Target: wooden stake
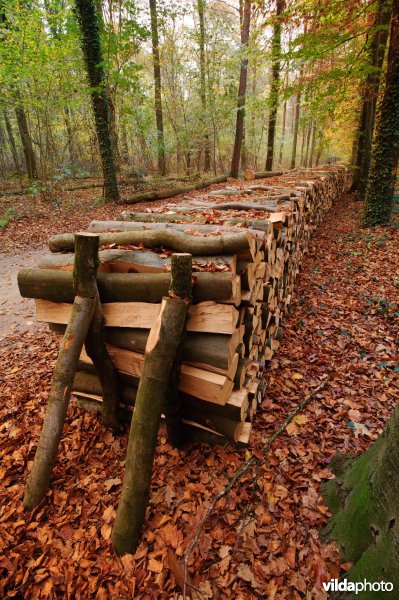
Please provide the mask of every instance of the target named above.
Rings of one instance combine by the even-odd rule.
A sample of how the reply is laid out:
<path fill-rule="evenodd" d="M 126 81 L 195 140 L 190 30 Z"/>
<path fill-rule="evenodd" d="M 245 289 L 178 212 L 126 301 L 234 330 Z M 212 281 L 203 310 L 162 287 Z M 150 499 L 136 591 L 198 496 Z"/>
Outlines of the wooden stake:
<path fill-rule="evenodd" d="M 80 355 L 92 318 L 95 309 L 97 289 L 96 284 L 96 278 L 98 255 L 99 236 L 88 233 L 81 233 L 75 235 L 75 259 L 73 276 L 75 295 L 72 312 L 61 346 L 53 376 L 52 384 L 42 430 L 31 472 L 29 476 L 24 498 L 24 505 L 31 510 L 40 502 L 47 492 L 55 461 L 64 423 L 71 390 Z"/>
<path fill-rule="evenodd" d="M 183 354 L 183 348 L 186 334 L 188 311 L 185 325 L 172 367 L 166 394 L 165 410 L 168 439 L 172 446 L 179 448 L 184 441 L 182 421 L 181 398 L 179 392 Z M 172 272 L 171 287 L 169 295 L 173 297 L 176 295 L 190 303 L 192 299 L 192 256 L 189 254 L 173 254 L 171 265 Z"/>
<path fill-rule="evenodd" d="M 102 387 L 103 392 L 102 415 L 103 424 L 107 427 L 115 431 L 119 430 L 118 409 L 121 390 L 118 373 L 112 361 L 107 348 L 105 336 L 104 323 L 99 294 L 96 286 L 95 307 L 94 312 L 87 336 L 85 345 L 86 351 L 93 363 Z"/>
<path fill-rule="evenodd" d="M 164 404 L 173 362 L 184 332 L 188 310 L 187 300 L 190 296 L 191 272 L 181 265 L 187 265 L 187 254 L 176 258 L 172 275 L 171 297 L 163 299 L 160 312 L 150 332 L 146 347 L 143 371 L 138 389 L 129 438 L 124 480 L 121 496 L 112 533 L 112 544 L 117 554 L 133 553 L 138 545 L 140 532 L 145 516 L 148 503 L 153 461 L 161 412 Z M 178 297 L 180 292 L 184 297 Z"/>

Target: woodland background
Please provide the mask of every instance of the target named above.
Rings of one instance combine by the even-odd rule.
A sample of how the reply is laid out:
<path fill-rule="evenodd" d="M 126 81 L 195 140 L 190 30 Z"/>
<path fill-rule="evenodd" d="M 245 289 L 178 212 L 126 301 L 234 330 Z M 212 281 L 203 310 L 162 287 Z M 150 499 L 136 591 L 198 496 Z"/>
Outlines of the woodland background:
<path fill-rule="evenodd" d="M 295 121 L 299 118 L 299 132 L 296 144 L 296 164 L 307 166 L 336 157 L 350 160 L 366 77 L 373 69 L 368 52 L 373 33 L 376 3 L 335 0 L 321 3 L 307 0 L 280 4 L 281 46 L 279 52 L 279 88 L 272 86 L 273 41 L 277 22 L 275 3 L 253 2 L 248 45 L 240 44 L 240 31 L 244 5 L 237 2 L 168 0 L 157 5 L 166 167 L 169 173 L 194 173 L 205 169 L 220 172 L 228 172 L 233 148 L 237 101 L 237 85 L 242 60 L 248 60 L 246 100 L 246 123 L 241 163 L 256 170 L 263 169 L 266 156 L 268 116 L 277 92 L 279 96 L 275 145 L 274 168 L 292 166 Z M 4 21 L 13 26 L 2 27 L 0 50 L 0 83 L 2 91 L 0 118 L 0 176 L 24 171 L 21 136 L 30 135 L 38 174 L 42 180 L 95 173 L 100 169 L 97 144 L 84 65 L 80 51 L 79 30 L 72 3 L 62 0 L 30 2 L 7 0 L 3 5 Z M 114 143 L 118 166 L 129 171 L 156 172 L 159 141 L 154 109 L 153 70 L 149 5 L 144 0 L 116 2 L 106 0 L 97 4 Z M 211 156 L 206 160 L 205 143 Z M 24 117 L 28 128 L 24 135 Z M 201 55 L 201 38 L 205 51 Z"/>

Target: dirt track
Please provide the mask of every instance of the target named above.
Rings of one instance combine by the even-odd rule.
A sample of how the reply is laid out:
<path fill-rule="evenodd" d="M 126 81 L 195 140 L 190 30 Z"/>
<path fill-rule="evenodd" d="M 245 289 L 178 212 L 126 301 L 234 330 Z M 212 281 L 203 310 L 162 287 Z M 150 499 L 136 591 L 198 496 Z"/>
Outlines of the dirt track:
<path fill-rule="evenodd" d="M 28 267 L 37 264 L 38 258 L 46 252 L 45 248 L 42 249 L 22 252 L 14 254 L 0 254 L 0 342 L 6 336 L 12 333 L 22 333 L 33 326 L 37 327 L 37 323 L 34 323 L 34 300 L 22 298 L 19 293 L 17 281 L 17 275 L 19 270 L 24 267 Z"/>

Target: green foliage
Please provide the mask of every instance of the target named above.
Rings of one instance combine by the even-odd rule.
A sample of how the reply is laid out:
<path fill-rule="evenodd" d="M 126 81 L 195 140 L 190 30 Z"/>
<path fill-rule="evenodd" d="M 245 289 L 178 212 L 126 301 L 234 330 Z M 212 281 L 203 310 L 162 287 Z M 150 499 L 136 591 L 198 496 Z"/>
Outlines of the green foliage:
<path fill-rule="evenodd" d="M 95 127 L 90 108 L 91 95 L 107 87 L 121 162 L 153 171 L 158 143 L 154 112 L 153 69 L 149 36 L 150 26 L 148 0 L 130 0 L 117 4 L 104 0 L 95 5 L 102 8 L 99 23 L 94 25 L 95 1 L 77 0 L 94 24 L 86 43 L 86 54 L 92 58 L 91 81 L 88 86 L 81 52 L 79 28 L 71 0 L 48 0 L 25 3 L 18 0 L 7 0 L 5 7 L 9 28 L 1 25 L 0 62 L 1 109 L 5 106 L 12 108 L 16 105 L 16 90 L 20 92 L 24 108 L 27 112 L 35 149 L 39 154 L 42 178 L 48 180 L 57 168 L 77 164 L 95 172 L 99 166 L 95 136 Z M 226 170 L 232 149 L 236 112 L 238 75 L 241 61 L 245 53 L 249 60 L 246 112 L 246 153 L 251 166 L 263 164 L 266 151 L 265 130 L 273 97 L 270 91 L 270 74 L 272 59 L 271 39 L 274 21 L 275 4 L 269 14 L 262 4 L 256 2 L 249 45 L 244 52 L 240 45 L 238 2 L 204 2 L 206 87 L 207 105 L 204 112 L 201 100 L 199 29 L 196 2 L 188 3 L 184 0 L 166 0 L 158 3 L 166 152 L 169 170 L 200 169 L 204 133 L 208 134 L 216 170 Z M 317 124 L 316 147 L 324 152 L 349 157 L 361 83 L 370 69 L 367 50 L 372 31 L 370 25 L 375 4 L 336 0 L 325 3 L 313 0 L 286 3 L 282 21 L 281 74 L 276 149 L 282 139 L 282 102 L 287 102 L 287 115 L 292 115 L 296 91 L 301 90 L 300 140 L 305 126 L 313 121 Z M 291 154 L 292 137 L 287 122 L 283 161 Z M 17 140 L 18 130 L 10 109 L 12 124 Z"/>
<path fill-rule="evenodd" d="M 6 210 L 2 217 L 0 219 L 0 229 L 5 229 L 5 228 L 12 219 L 15 208 L 11 207 L 10 208 Z"/>

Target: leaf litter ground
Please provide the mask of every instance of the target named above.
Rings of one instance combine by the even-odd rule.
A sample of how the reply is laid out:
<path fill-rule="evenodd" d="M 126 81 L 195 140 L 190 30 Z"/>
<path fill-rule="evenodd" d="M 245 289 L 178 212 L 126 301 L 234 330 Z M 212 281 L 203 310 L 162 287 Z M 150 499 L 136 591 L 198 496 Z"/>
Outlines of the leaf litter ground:
<path fill-rule="evenodd" d="M 359 454 L 377 438 L 399 397 L 398 298 L 399 279 L 397 253 L 398 231 L 393 228 L 372 230 L 359 228 L 361 206 L 347 194 L 334 206 L 312 240 L 297 283 L 295 297 L 284 323 L 284 339 L 267 375 L 267 395 L 256 418 L 251 445 L 247 450 L 195 446 L 178 451 L 169 446 L 162 426 L 159 435 L 149 509 L 141 545 L 135 554 L 116 559 L 109 541 L 122 481 L 128 433 L 116 438 L 100 424 L 97 418 L 82 411 L 71 401 L 51 488 L 44 502 L 30 514 L 25 513 L 22 504 L 23 489 L 37 443 L 57 352 L 56 339 L 43 328 L 6 336 L 0 352 L 2 369 L 0 423 L 1 479 L 0 540 L 0 596 L 20 598 L 138 598 L 142 599 L 181 598 L 183 571 L 180 562 L 214 496 L 248 457 L 261 454 L 269 437 L 299 402 L 325 379 L 325 388 L 293 419 L 256 472 L 250 469 L 212 514 L 188 563 L 195 598 L 274 599 L 326 598 L 321 582 L 341 574 L 351 565 L 343 564 L 335 545 L 322 541 L 320 533 L 329 516 L 320 494 L 320 485 L 332 476 L 328 465 L 336 452 Z M 48 224 L 41 229 L 34 220 L 29 226 L 41 243 L 54 229 Z M 74 230 L 79 219 L 85 227 L 89 216 L 72 210 L 69 222 Z M 27 232 L 20 237 L 20 245 L 28 246 Z"/>

